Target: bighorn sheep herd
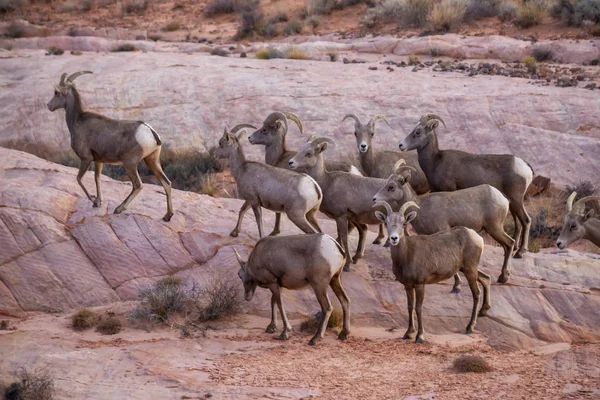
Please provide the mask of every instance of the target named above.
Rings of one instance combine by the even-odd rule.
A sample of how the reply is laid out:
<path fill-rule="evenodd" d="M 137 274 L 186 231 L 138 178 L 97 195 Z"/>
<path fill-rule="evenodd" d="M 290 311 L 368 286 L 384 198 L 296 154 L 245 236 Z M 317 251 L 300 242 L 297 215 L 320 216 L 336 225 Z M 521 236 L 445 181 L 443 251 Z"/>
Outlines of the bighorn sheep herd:
<path fill-rule="evenodd" d="M 510 257 L 521 258 L 527 250 L 531 220 L 524 206 L 525 193 L 535 173 L 528 163 L 513 155 L 473 154 L 456 150 L 439 150 L 436 128 L 445 121 L 437 114 L 425 114 L 399 145 L 399 150 L 374 150 L 375 123 L 380 120 L 390 125 L 385 115 L 375 115 L 364 125 L 355 114 L 346 114 L 341 122 L 352 118 L 361 171 L 350 163 L 326 161 L 324 155 L 336 143 L 329 138 L 312 136 L 297 152 L 287 150 L 286 137 L 291 120 L 303 134 L 303 124 L 297 116 L 288 112 L 272 112 L 258 130 L 252 124 L 239 124 L 230 130 L 226 127 L 218 143 L 216 156 L 228 159 L 239 195 L 244 201 L 231 236 L 238 237 L 246 210 L 251 207 L 255 215 L 259 239 L 246 262 L 234 248 L 240 269 L 238 274 L 243 283 L 246 300 L 251 301 L 257 286 L 271 290 L 271 321 L 266 330 L 273 333 L 277 327 L 277 308 L 283 321 L 282 339 L 287 339 L 292 328 L 285 312 L 280 288 L 296 290 L 312 287 L 323 312 L 319 327 L 309 343 L 313 345 L 322 339 L 333 309 L 326 290 L 331 287 L 343 309 L 343 328 L 337 338 L 346 339 L 350 332 L 350 301 L 342 285 L 342 273 L 364 256 L 368 225 L 379 225 L 380 233 L 374 243 L 382 242 L 384 224 L 389 238 L 392 272 L 405 289 L 408 303 L 408 327 L 404 339 L 424 340 L 422 309 L 425 286 L 455 277 L 452 292 L 459 292 L 459 271 L 465 276 L 472 294 L 473 305 L 466 333 L 473 332 L 478 316 L 485 316 L 490 307 L 490 276 L 478 269 L 485 242 L 478 232 L 485 231 L 503 247 L 504 254 L 499 283 L 507 283 L 511 271 Z M 104 116 L 84 111 L 73 80 L 90 71 L 82 71 L 69 75 L 63 74 L 48 105 L 50 111 L 64 108 L 72 148 L 81 161 L 77 181 L 94 207 L 102 206 L 101 173 L 103 164 L 123 165 L 132 183 L 132 192 L 114 210 L 115 215 L 124 212 L 143 187 L 136 167 L 142 159 L 158 179 L 166 192 L 167 212 L 162 219 L 169 222 L 173 215 L 171 184 L 160 164 L 162 140 L 157 132 L 145 122 L 110 119 Z M 564 225 L 556 244 L 561 250 L 578 239 L 586 239 L 600 247 L 600 220 L 586 204 L 600 199 L 597 195 L 577 199 L 574 191 L 568 199 Z M 251 144 L 265 146 L 265 163 L 246 160 L 243 149 L 244 128 L 255 129 L 248 139 Z M 336 222 L 338 241 L 322 232 L 317 217 L 318 210 Z M 282 212 L 305 234 L 278 237 Z M 262 208 L 276 212 L 276 224 L 269 237 L 263 237 Z M 91 196 L 81 180 L 93 161 L 97 196 Z M 358 245 L 354 257 L 350 257 L 348 234 L 354 226 L 358 231 Z M 510 210 L 516 229 L 513 239 L 505 232 L 504 222 Z M 483 289 L 483 300 L 479 313 L 480 283 Z M 414 325 L 414 310 L 417 314 L 417 330 Z M 411 235 L 409 224 L 416 233 Z"/>

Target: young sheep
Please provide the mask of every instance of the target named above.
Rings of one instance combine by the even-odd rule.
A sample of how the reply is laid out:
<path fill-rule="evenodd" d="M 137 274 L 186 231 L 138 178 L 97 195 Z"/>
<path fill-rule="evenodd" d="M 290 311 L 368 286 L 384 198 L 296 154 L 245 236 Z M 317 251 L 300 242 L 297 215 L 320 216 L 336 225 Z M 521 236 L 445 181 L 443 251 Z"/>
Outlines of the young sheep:
<path fill-rule="evenodd" d="M 442 118 L 434 114 L 425 114 L 412 132 L 398 145 L 402 151 L 417 149 L 419 163 L 428 179 L 430 187 L 433 192 L 444 191 L 453 191 L 485 184 L 489 184 L 502 192 L 509 199 L 509 208 L 515 222 L 515 246 L 519 247 L 514 258 L 521 258 L 528 248 L 529 235 L 531 220 L 524 206 L 524 195 L 533 177 L 533 170 L 527 163 L 520 158 L 510 155 L 474 154 L 456 150 L 440 150 L 435 130 L 440 122 L 446 126 Z"/>
<path fill-rule="evenodd" d="M 240 211 L 236 226 L 230 235 L 234 237 L 238 236 L 245 212 L 251 206 L 254 212 L 259 232 L 259 237 L 263 237 L 261 207 L 277 212 L 285 212 L 289 219 L 305 233 L 321 232 L 316 215 L 322 200 L 322 193 L 317 182 L 308 175 L 278 168 L 258 162 L 246 161 L 244 154 L 239 141 L 245 130 L 237 136 L 233 135 L 238 129 L 250 125 L 243 124 L 233 128 L 231 132 L 226 128 L 223 135 L 220 139 L 216 155 L 221 158 L 228 158 L 240 197 L 246 200 Z"/>
<path fill-rule="evenodd" d="M 140 121 L 116 120 L 100 115 L 84 111 L 82 106 L 80 97 L 73 82 L 80 75 L 93 73 L 89 71 L 82 71 L 71 74 L 67 79 L 67 74 L 63 72 L 59 84 L 54 86 L 54 96 L 47 105 L 50 112 L 64 107 L 66 114 L 66 121 L 71 137 L 71 146 L 81 161 L 77 181 L 87 197 L 92 202 L 94 207 L 98 207 L 102 204 L 101 181 L 102 164 L 123 165 L 132 183 L 132 191 L 122 203 L 113 212 L 118 214 L 125 210 L 142 189 L 142 183 L 137 170 L 138 164 L 142 159 L 160 182 L 166 192 L 167 200 L 167 212 L 162 219 L 169 222 L 173 214 L 171 191 L 171 183 L 163 171 L 160 163 L 161 139 L 157 132 L 145 122 Z M 97 196 L 91 196 L 83 184 L 81 180 L 93 161 L 95 166 L 95 179 Z"/>
<path fill-rule="evenodd" d="M 335 145 L 333 141 L 327 138 L 317 138 L 305 144 L 289 162 L 290 168 L 307 170 L 309 175 L 315 179 L 323 191 L 323 199 L 320 210 L 328 216 L 336 221 L 338 236 L 346 254 L 350 254 L 348 244 L 348 228 L 347 221 L 350 220 L 359 230 L 359 239 L 357 251 L 352 261 L 356 263 L 364 254 L 367 224 L 379 225 L 380 223 L 376 217 L 372 208 L 372 196 L 385 184 L 386 180 L 354 175 L 346 172 L 338 171 L 328 172 L 324 165 L 323 152 L 329 144 Z M 350 260 L 348 256 L 344 271 L 349 271 Z"/>
<path fill-rule="evenodd" d="M 459 226 L 464 226 L 479 232 L 484 230 L 498 242 L 504 248 L 504 259 L 501 274 L 498 278 L 498 282 L 506 283 L 510 274 L 510 267 L 509 263 L 515 241 L 504 231 L 504 221 L 509 210 L 509 202 L 500 191 L 489 185 L 485 184 L 452 192 L 436 192 L 424 195 L 420 199 L 409 184 L 411 167 L 399 164 L 394 172 L 388 179 L 385 185 L 373 198 L 373 202 L 384 201 L 388 202 L 394 201 L 400 205 L 410 201 L 417 203 L 421 210 L 411 223 L 417 234 L 427 235 Z M 458 287 L 460 280 L 456 274 L 453 293 L 459 291 Z"/>
<path fill-rule="evenodd" d="M 246 301 L 251 301 L 257 286 L 268 289 L 272 292 L 271 303 L 271 321 L 265 331 L 271 333 L 277 329 L 276 322 L 276 304 L 280 311 L 283 322 L 284 328 L 279 338 L 286 341 L 289 337 L 289 332 L 292 328 L 287 318 L 280 295 L 281 288 L 292 290 L 300 290 L 311 286 L 322 309 L 322 317 L 318 330 L 309 342 L 309 345 L 314 345 L 323 338 L 332 311 L 332 307 L 327 292 L 329 285 L 341 303 L 343 314 L 343 328 L 338 337 L 342 340 L 347 338 L 350 333 L 350 319 L 349 308 L 350 302 L 342 286 L 341 279 L 342 268 L 345 262 L 345 256 L 339 244 L 328 235 L 320 233 L 316 234 L 288 236 L 284 237 L 265 237 L 258 241 L 247 262 L 243 261 L 235 249 L 235 253 L 241 268 L 238 274 L 244 285 Z"/>
<path fill-rule="evenodd" d="M 375 150 L 372 145 L 372 140 L 375 133 L 375 124 L 377 120 L 383 120 L 389 126 L 387 118 L 383 115 L 376 115 L 371 118 L 368 123 L 363 125 L 355 114 L 348 114 L 343 118 L 342 122 L 349 118 L 353 119 L 355 122 L 354 134 L 356 139 L 358 152 L 362 168 L 368 177 L 372 177 L 386 179 L 393 171 L 394 166 L 397 161 L 403 158 L 407 161 L 408 165 L 415 169 L 415 173 L 411 175 L 410 183 L 417 194 L 423 194 L 429 192 L 429 186 L 425 175 L 419 166 L 419 164 L 416 153 L 403 154 L 399 151 L 387 150 Z"/>
<path fill-rule="evenodd" d="M 289 160 L 297 153 L 287 149 L 285 141 L 288 129 L 288 119 L 294 121 L 302 134 L 303 132 L 303 127 L 299 118 L 294 114 L 287 112 L 272 112 L 264 121 L 262 127 L 251 134 L 248 138 L 249 142 L 254 145 L 265 145 L 265 163 L 280 168 L 289 169 Z M 328 170 L 340 170 L 362 175 L 358 169 L 349 163 L 339 162 L 326 162 Z M 281 213 L 276 213 L 275 225 L 273 230 L 269 235 L 274 236 L 280 233 L 280 227 Z"/>
<path fill-rule="evenodd" d="M 424 329 L 422 319 L 422 307 L 424 295 L 425 285 L 436 283 L 448 279 L 460 271 L 464 274 L 469 284 L 473 297 L 473 306 L 470 321 L 466 329 L 466 333 L 472 333 L 476 325 L 477 319 L 477 310 L 480 294 L 478 282 L 482 284 L 484 295 L 483 303 L 478 316 L 485 316 L 490 308 L 490 277 L 477 269 L 484 246 L 483 240 L 474 230 L 464 227 L 457 227 L 431 235 L 421 235 L 409 236 L 405 234 L 406 225 L 416 218 L 417 212 L 413 211 L 405 214 L 409 206 L 420 208 L 415 202 L 408 202 L 403 204 L 398 212 L 394 213 L 390 205 L 385 202 L 379 202 L 374 206 L 383 205 L 386 210 L 386 214 L 376 211 L 377 217 L 385 223 L 392 246 L 391 253 L 393 273 L 398 281 L 404 285 L 407 297 L 408 309 L 408 328 L 403 339 L 412 339 L 415 333 L 414 320 L 415 296 L 418 327 L 415 343 L 420 343 L 424 341 Z"/>
<path fill-rule="evenodd" d="M 592 200 L 600 201 L 600 196 L 590 196 L 582 198 L 573 204 L 575 198 L 578 193 L 574 192 L 569 197 L 566 204 L 567 213 L 564 219 L 563 228 L 556 244 L 558 248 L 563 249 L 573 242 L 579 239 L 586 239 L 590 241 L 595 245 L 600 247 L 600 219 L 594 217 L 594 209 L 585 210 L 585 203 Z"/>

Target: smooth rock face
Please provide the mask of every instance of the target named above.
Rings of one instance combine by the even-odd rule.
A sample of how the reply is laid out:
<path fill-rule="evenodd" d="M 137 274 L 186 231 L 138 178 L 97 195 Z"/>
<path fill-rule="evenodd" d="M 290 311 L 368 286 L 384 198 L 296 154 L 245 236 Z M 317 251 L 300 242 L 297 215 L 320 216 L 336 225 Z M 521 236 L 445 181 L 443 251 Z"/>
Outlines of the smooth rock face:
<path fill-rule="evenodd" d="M 112 215 L 113 210 L 130 190 L 129 183 L 118 182 L 103 176 L 105 205 L 94 209 L 75 182 L 76 170 L 48 162 L 26 153 L 0 148 L 0 232 L 0 315 L 19 316 L 30 310 L 59 312 L 137 298 L 139 288 L 171 274 L 178 276 L 187 284 L 204 285 L 218 275 L 238 281 L 237 272 L 239 268 L 232 250 L 233 245 L 246 258 L 257 240 L 257 230 L 252 213 L 247 213 L 239 238 L 232 238 L 228 235 L 235 223 L 241 200 L 221 199 L 174 190 L 175 215 L 169 224 L 160 220 L 165 210 L 165 198 L 160 187 L 147 183 L 129 210 L 120 215 Z M 490 344 L 502 348 L 528 348 L 542 345 L 546 342 L 597 341 L 600 337 L 600 299 L 597 294 L 600 283 L 600 258 L 567 250 L 526 254 L 522 260 L 512 260 L 512 273 L 509 284 L 492 286 L 492 307 L 487 318 L 480 318 L 476 329 L 485 333 Z M 389 250 L 368 244 L 364 259 L 343 275 L 343 283 L 352 302 L 352 315 L 356 325 L 367 324 L 404 329 L 406 325 L 406 298 L 402 286 L 393 279 Z M 428 333 L 462 332 L 467 324 L 472 303 L 470 292 L 465 282 L 459 295 L 450 295 L 451 282 L 427 286 L 423 312 Z M 301 291 L 284 291 L 284 302 L 290 315 L 313 315 L 319 308 L 311 290 Z M 495 279 L 500 273 L 502 254 L 500 248 L 487 246 L 480 267 Z M 267 317 L 270 307 L 270 292 L 259 288 L 253 301 L 246 304 L 248 313 Z M 335 224 L 322 215 L 319 222 L 326 232 L 335 235 Z M 300 233 L 285 217 L 282 223 L 283 234 Z M 273 225 L 273 212 L 264 212 L 265 231 Z M 87 187 L 93 188 L 93 175 L 90 171 L 83 179 Z M 357 246 L 354 233 L 351 238 L 351 246 Z M 370 232 L 369 244 L 375 234 Z"/>
<path fill-rule="evenodd" d="M 440 147 L 480 153 L 502 153 L 520 156 L 532 165 L 536 173 L 549 177 L 558 185 L 572 184 L 580 180 L 597 181 L 600 174 L 600 115 L 597 111 L 600 100 L 596 91 L 531 85 L 526 79 L 497 76 L 477 76 L 469 78 L 457 73 L 411 72 L 410 68 L 398 68 L 392 73 L 383 70 L 369 71 L 369 65 L 287 60 L 264 60 L 216 57 L 200 54 L 166 53 L 130 53 L 88 54 L 78 56 L 44 57 L 41 51 L 19 50 L 16 58 L 3 59 L 0 65 L 0 85 L 7 90 L 0 91 L 0 145 L 23 150 L 46 157 L 54 156 L 71 148 L 63 111 L 49 112 L 46 105 L 53 95 L 53 88 L 64 71 L 93 70 L 94 74 L 80 77 L 76 82 L 87 109 L 114 118 L 143 120 L 151 124 L 171 147 L 206 149 L 216 145 L 225 125 L 249 123 L 259 126 L 267 115 L 274 110 L 291 111 L 302 119 L 307 135 L 300 135 L 293 123 L 287 137 L 289 149 L 298 149 L 312 132 L 333 138 L 338 145 L 327 152 L 326 157 L 336 159 L 347 153 L 357 154 L 352 122 L 341 123 L 344 114 L 353 113 L 364 121 L 376 114 L 386 114 L 392 128 L 379 123 L 372 146 L 377 149 L 395 149 L 424 113 L 435 112 L 445 119 L 449 129 L 438 128 Z M 245 143 L 244 148 L 249 158 L 264 161 L 264 148 Z M 68 208 L 60 192 L 41 194 L 55 197 L 56 203 Z M 51 213 L 64 213 L 64 209 L 53 206 Z M 387 60 L 392 59 L 370 54 L 370 59 Z M 70 38 L 80 40 L 107 40 L 100 38 Z M 319 41 L 305 44 L 317 46 Z"/>

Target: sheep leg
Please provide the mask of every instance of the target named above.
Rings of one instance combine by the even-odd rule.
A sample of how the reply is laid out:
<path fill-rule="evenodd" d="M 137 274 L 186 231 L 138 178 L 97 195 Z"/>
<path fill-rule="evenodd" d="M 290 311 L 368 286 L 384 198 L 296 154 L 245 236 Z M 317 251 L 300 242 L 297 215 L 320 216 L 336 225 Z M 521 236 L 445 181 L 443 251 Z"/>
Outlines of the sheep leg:
<path fill-rule="evenodd" d="M 93 207 L 97 208 L 101 206 L 102 201 L 101 184 L 101 176 L 103 165 L 103 163 L 95 161 L 94 163 L 95 165 L 95 181 L 97 193 L 97 196 L 93 199 Z"/>
<path fill-rule="evenodd" d="M 333 276 L 330 282 L 330 286 L 338 299 L 341 305 L 343 312 L 343 327 L 342 331 L 338 334 L 338 339 L 342 340 L 346 340 L 350 333 L 350 301 L 345 292 L 341 283 L 341 273 L 339 272 Z"/>
<path fill-rule="evenodd" d="M 383 228 L 383 224 L 379 224 L 378 236 L 376 238 L 372 243 L 373 244 L 381 244 L 382 241 L 385 237 L 384 229 Z"/>
<path fill-rule="evenodd" d="M 490 291 L 491 280 L 490 276 L 478 270 L 478 275 L 477 280 L 481 284 L 483 288 L 484 298 L 482 306 L 479 312 L 479 317 L 483 317 L 487 315 L 487 311 L 491 308 Z"/>
<path fill-rule="evenodd" d="M 406 340 L 413 338 L 415 333 L 414 322 L 414 316 L 415 294 L 415 290 L 414 286 L 405 285 L 405 289 L 407 297 L 408 315 L 408 328 L 405 334 L 402 339 Z"/>
<path fill-rule="evenodd" d="M 523 254 L 528 251 L 528 246 L 530 229 L 531 225 L 531 219 L 527 213 L 522 203 L 522 202 L 514 207 L 517 209 L 515 211 L 523 227 L 521 235 L 521 241 L 520 246 L 514 256 L 516 258 L 522 258 Z"/>
<path fill-rule="evenodd" d="M 348 230 L 347 231 L 349 236 L 351 234 L 355 226 L 354 223 L 349 220 L 348 219 L 347 226 Z M 339 233 L 338 236 L 336 240 L 338 243 L 342 243 L 340 241 Z"/>
<path fill-rule="evenodd" d="M 289 213 L 286 209 L 286 214 L 291 221 L 300 229 L 305 233 L 310 234 L 317 233 L 316 228 L 311 225 L 308 221 L 304 212 L 296 210 L 289 210 Z"/>
<path fill-rule="evenodd" d="M 324 334 L 330 317 L 333 310 L 332 306 L 327 293 L 327 287 L 316 287 L 313 283 L 313 290 L 321 307 L 322 311 L 322 316 L 318 330 L 308 343 L 309 345 L 313 346 L 324 337 Z"/>
<path fill-rule="evenodd" d="M 280 228 L 281 214 L 280 212 L 276 212 L 275 220 L 275 224 L 273 230 L 269 235 L 270 236 L 277 236 L 280 232 Z"/>
<path fill-rule="evenodd" d="M 238 237 L 239 233 L 242 224 L 243 218 L 246 212 L 251 205 L 249 201 L 246 200 L 240 209 L 237 223 L 234 229 L 231 231 L 230 236 L 234 237 Z"/>
<path fill-rule="evenodd" d="M 94 203 L 95 198 L 92 197 L 87 190 L 82 181 L 82 179 L 84 175 L 87 171 L 92 161 L 91 159 L 87 160 L 81 159 L 80 165 L 77 177 L 77 181 L 80 186 L 83 190 L 88 199 Z"/>
<path fill-rule="evenodd" d="M 477 320 L 477 310 L 479 302 L 480 294 L 480 290 L 478 284 L 478 271 L 476 266 L 470 271 L 465 274 L 472 293 L 473 299 L 473 307 L 470 321 L 466 329 L 467 334 L 473 333 Z"/>
<path fill-rule="evenodd" d="M 308 221 L 317 231 L 317 232 L 322 233 L 322 231 L 320 227 L 318 222 L 317 215 L 318 207 L 315 207 L 315 208 L 309 211 L 306 215 L 306 217 Z"/>
<path fill-rule="evenodd" d="M 454 278 L 455 282 L 451 291 L 451 293 L 455 293 L 456 294 L 460 293 L 461 289 L 460 290 L 461 279 L 458 273 L 457 272 L 454 276 Z"/>
<path fill-rule="evenodd" d="M 267 333 L 273 333 L 276 331 L 277 327 L 277 314 L 276 310 L 277 304 L 276 298 L 274 294 L 272 294 L 271 301 L 271 321 L 269 325 L 267 327 L 265 331 Z"/>
<path fill-rule="evenodd" d="M 355 255 L 352 259 L 353 263 L 356 264 L 358 260 L 363 258 L 365 249 L 366 241 L 366 237 L 368 226 L 364 224 L 354 223 L 357 228 L 359 236 L 359 239 Z"/>
<path fill-rule="evenodd" d="M 258 229 L 259 234 L 259 238 L 263 237 L 262 216 L 262 210 L 260 205 L 254 205 L 253 204 L 252 209 L 254 213 Z"/>
<path fill-rule="evenodd" d="M 424 343 L 424 329 L 422 319 L 422 307 L 424 296 L 425 286 L 424 284 L 420 284 L 415 286 L 416 301 L 416 309 L 418 328 L 417 335 L 414 343 Z"/>
<path fill-rule="evenodd" d="M 514 213 L 511 207 L 511 214 L 513 218 L 515 227 L 513 237 L 515 242 L 514 247 L 516 249 L 520 248 L 521 242 L 522 230 L 523 228 L 517 215 L 515 211 Z"/>
<path fill-rule="evenodd" d="M 502 271 L 497 281 L 500 283 L 506 283 L 510 274 L 511 270 L 510 265 L 510 258 L 512 254 L 513 248 L 515 242 L 510 236 L 505 233 L 502 226 L 496 226 L 485 230 L 500 244 L 501 244 L 504 250 L 504 259 L 502 267 Z"/>
<path fill-rule="evenodd" d="M 115 209 L 114 213 L 119 214 L 126 209 L 142 189 L 142 184 L 137 168 L 137 164 L 124 164 L 127 174 L 132 182 L 132 190 L 125 200 Z"/>
<path fill-rule="evenodd" d="M 287 317 L 281 300 L 280 289 L 279 285 L 274 284 L 269 287 L 272 293 L 272 297 L 274 297 L 276 305 L 277 305 L 280 311 L 284 327 L 284 328 L 278 339 L 285 340 L 289 339 L 289 333 L 292 329 L 291 325 Z"/>
<path fill-rule="evenodd" d="M 338 239 L 339 237 L 338 243 L 340 243 L 346 255 L 346 261 L 343 270 L 348 272 L 350 269 L 350 261 L 348 241 L 348 223 L 347 218 L 344 216 L 336 219 L 336 222 L 338 234 Z"/>
<path fill-rule="evenodd" d="M 148 167 L 156 177 L 159 181 L 165 192 L 167 199 L 167 213 L 163 216 L 163 220 L 167 222 L 170 221 L 174 213 L 172 203 L 172 184 L 164 172 L 160 163 L 160 148 L 151 154 L 144 159 L 144 161 Z"/>

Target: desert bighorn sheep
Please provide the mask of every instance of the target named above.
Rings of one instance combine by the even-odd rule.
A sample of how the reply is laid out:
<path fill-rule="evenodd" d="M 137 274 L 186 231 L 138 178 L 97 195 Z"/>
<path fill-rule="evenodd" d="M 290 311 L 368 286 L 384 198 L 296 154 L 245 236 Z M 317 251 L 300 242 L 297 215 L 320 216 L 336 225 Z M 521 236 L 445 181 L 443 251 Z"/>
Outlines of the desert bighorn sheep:
<path fill-rule="evenodd" d="M 263 237 L 261 207 L 277 212 L 285 212 L 289 219 L 305 233 L 321 232 L 316 215 L 323 197 L 320 187 L 310 176 L 275 167 L 258 162 L 246 161 L 242 148 L 239 141 L 246 131 L 242 131 L 237 137 L 233 134 L 243 127 L 255 127 L 245 124 L 235 126 L 230 132 L 226 127 L 223 135 L 220 139 L 216 155 L 221 158 L 228 158 L 240 197 L 246 200 L 240 211 L 236 226 L 230 235 L 234 237 L 238 236 L 245 212 L 251 206 L 254 212 L 259 233 L 259 237 Z"/>
<path fill-rule="evenodd" d="M 372 140 L 375 133 L 375 124 L 377 120 L 383 120 L 389 126 L 387 118 L 383 115 L 376 115 L 371 118 L 368 123 L 363 125 L 355 114 L 348 114 L 343 118 L 342 122 L 349 118 L 355 120 L 355 127 L 354 134 L 356 139 L 359 157 L 362 168 L 367 176 L 377 178 L 386 179 L 393 171 L 393 167 L 398 160 L 404 158 L 409 166 L 413 167 L 416 172 L 411 176 L 410 183 L 417 194 L 423 194 L 429 191 L 429 186 L 425 175 L 419 166 L 417 154 L 413 153 L 403 154 L 399 151 L 389 150 L 375 150 L 372 145 Z"/>
<path fill-rule="evenodd" d="M 262 127 L 251 134 L 248 138 L 249 142 L 254 145 L 265 145 L 265 163 L 280 168 L 289 169 L 289 160 L 297 153 L 286 148 L 286 137 L 288 129 L 288 119 L 294 121 L 301 133 L 303 133 L 303 127 L 301 121 L 295 114 L 287 112 L 272 112 L 264 121 Z M 362 175 L 358 169 L 349 163 L 339 162 L 326 162 L 328 170 L 340 170 Z M 273 236 L 280 233 L 280 225 L 281 213 L 276 213 L 276 217 L 274 229 L 269 235 Z"/>
<path fill-rule="evenodd" d="M 509 210 L 509 202 L 498 189 L 486 184 L 450 192 L 437 192 L 426 194 L 419 199 L 409 184 L 411 167 L 402 164 L 402 159 L 382 189 L 373 198 L 373 202 L 384 201 L 389 202 L 394 201 L 400 205 L 410 201 L 415 202 L 420 208 L 420 213 L 410 222 L 417 234 L 427 235 L 459 226 L 470 228 L 478 232 L 484 230 L 504 248 L 504 259 L 501 274 L 497 280 L 503 283 L 507 281 L 510 274 L 509 263 L 515 241 L 504 231 L 504 222 Z M 458 292 L 458 285 L 461 280 L 455 278 L 455 285 L 452 292 Z"/>
<path fill-rule="evenodd" d="M 595 245 L 600 247 L 600 219 L 594 217 L 594 209 L 585 210 L 585 203 L 592 200 L 600 201 L 600 196 L 590 196 L 582 198 L 573 204 L 573 202 L 576 197 L 577 193 L 573 192 L 569 197 L 566 204 L 567 213 L 564 219 L 563 228 L 559 237 L 556 243 L 558 248 L 563 249 L 573 242 L 579 239 L 586 239 L 590 241 Z"/>
<path fill-rule="evenodd" d="M 372 201 L 372 196 L 385 184 L 385 180 L 381 179 L 354 175 L 346 172 L 339 171 L 329 172 L 325 167 L 323 156 L 323 152 L 329 144 L 335 144 L 330 138 L 317 138 L 305 144 L 289 162 L 290 168 L 307 170 L 309 175 L 315 179 L 323 191 L 323 200 L 321 204 L 321 211 L 336 221 L 338 236 L 345 252 L 348 256 L 344 270 L 349 270 L 350 254 L 348 243 L 348 228 L 347 221 L 349 220 L 357 227 L 359 234 L 359 240 L 356 254 L 352 260 L 355 264 L 364 254 L 367 224 L 381 225 L 374 213 Z"/>
<path fill-rule="evenodd" d="M 470 321 L 466 329 L 466 333 L 473 333 L 477 320 L 477 310 L 480 294 L 478 282 L 482 284 L 484 295 L 483 303 L 478 316 L 485 316 L 490 308 L 490 276 L 478 270 L 480 259 L 484 245 L 483 239 L 473 230 L 465 227 L 457 227 L 431 235 L 421 235 L 407 236 L 404 229 L 408 223 L 415 219 L 417 212 L 412 211 L 404 215 L 410 206 L 419 208 L 417 204 L 413 202 L 404 203 L 400 208 L 399 212 L 395 213 L 387 202 L 378 202 L 374 206 L 385 206 L 386 214 L 376 211 L 377 217 L 386 224 L 390 241 L 392 245 L 391 253 L 393 273 L 398 281 L 404 285 L 407 297 L 408 309 L 408 328 L 403 339 L 412 339 L 415 332 L 414 321 L 415 296 L 418 327 L 415 343 L 421 343 L 424 339 L 424 331 L 422 319 L 422 307 L 424 295 L 425 285 L 436 283 L 450 278 L 460 271 L 465 275 L 473 295 L 473 306 Z"/>
<path fill-rule="evenodd" d="M 141 121 L 119 120 L 111 119 L 104 116 L 84 111 L 81 102 L 80 96 L 76 89 L 73 81 L 81 75 L 93 73 L 89 71 L 82 71 L 71 74 L 68 78 L 66 73 L 62 74 L 59 84 L 54 86 L 54 96 L 47 105 L 50 112 L 64 107 L 66 114 L 66 122 L 71 138 L 71 146 L 81 161 L 77 178 L 78 183 L 95 208 L 102 204 L 101 181 L 101 175 L 103 164 L 123 165 L 132 183 L 132 191 L 122 203 L 113 212 L 118 214 L 125 210 L 142 189 L 142 183 L 136 167 L 142 159 L 160 182 L 166 192 L 167 200 L 167 212 L 162 219 L 169 222 L 173 214 L 171 191 L 171 183 L 163 171 L 160 163 L 161 139 L 158 133 L 146 123 Z M 82 178 L 93 161 L 95 166 L 95 179 L 97 196 L 91 196 L 83 184 Z"/>
<path fill-rule="evenodd" d="M 291 290 L 300 290 L 311 286 L 322 309 L 322 318 L 318 329 L 308 344 L 313 345 L 323 338 L 327 324 L 333 309 L 327 293 L 329 285 L 341 303 L 343 314 L 343 328 L 338 337 L 342 340 L 347 338 L 350 332 L 350 319 L 349 308 L 350 302 L 342 286 L 341 279 L 342 268 L 345 262 L 345 255 L 339 244 L 329 235 L 318 233 L 307 235 L 299 235 L 280 237 L 265 237 L 258 241 L 247 262 L 243 261 L 235 249 L 234 251 L 241 268 L 238 274 L 244 285 L 246 301 L 251 301 L 257 286 L 269 289 L 272 293 L 271 302 L 271 321 L 265 331 L 271 333 L 277 329 L 276 322 L 276 304 L 280 311 L 284 327 L 279 339 L 287 340 L 292 329 L 285 313 L 280 293 L 282 287 Z"/>
<path fill-rule="evenodd" d="M 435 130 L 440 122 L 446 126 L 442 118 L 434 114 L 425 114 L 409 135 L 399 144 L 400 150 L 405 151 L 416 149 L 418 153 L 419 164 L 427 177 L 432 192 L 445 191 L 453 191 L 485 184 L 489 184 L 502 192 L 509 199 L 509 208 L 515 222 L 515 247 L 519 247 L 514 258 L 521 258 L 528 248 L 529 235 L 531 220 L 524 206 L 524 195 L 533 177 L 533 169 L 521 158 L 511 155 L 474 154 L 456 150 L 440 150 Z"/>

